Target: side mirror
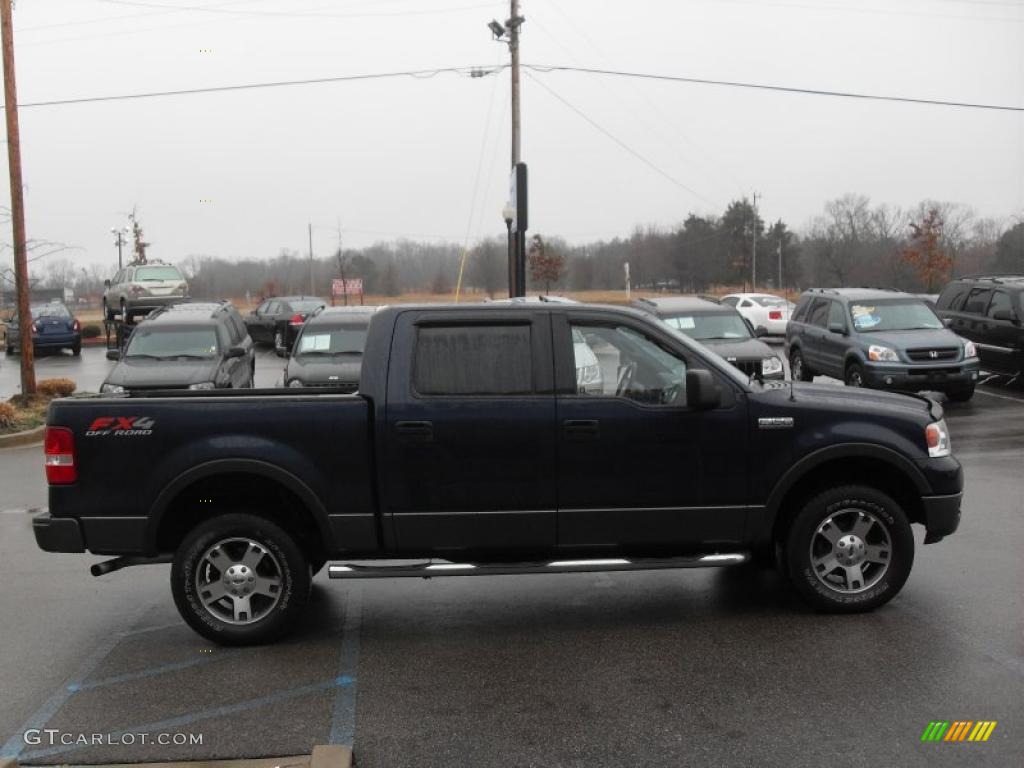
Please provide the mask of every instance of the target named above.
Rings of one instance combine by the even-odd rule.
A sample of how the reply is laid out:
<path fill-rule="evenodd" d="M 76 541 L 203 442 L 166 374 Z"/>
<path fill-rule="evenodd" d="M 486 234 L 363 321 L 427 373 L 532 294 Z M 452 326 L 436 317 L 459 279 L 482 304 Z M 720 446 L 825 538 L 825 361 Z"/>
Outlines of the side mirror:
<path fill-rule="evenodd" d="M 694 410 L 707 410 L 717 407 L 721 402 L 721 394 L 710 371 L 702 369 L 686 371 L 686 402 L 688 407 Z"/>
<path fill-rule="evenodd" d="M 114 349 L 108 349 L 106 352 L 106 360 L 113 361 L 117 362 L 121 360 L 121 354 L 120 350 Z"/>
<path fill-rule="evenodd" d="M 103 283 L 104 286 L 108 288 L 111 286 L 111 280 L 109 279 L 105 279 Z"/>
<path fill-rule="evenodd" d="M 945 327 L 950 327 L 952 324 L 952 318 L 942 318 L 942 322 Z"/>
<path fill-rule="evenodd" d="M 226 359 L 236 358 L 245 356 L 246 353 L 243 347 L 236 346 L 228 349 L 225 356 Z"/>
<path fill-rule="evenodd" d="M 839 323 L 829 323 L 829 331 L 836 334 L 843 335 L 847 335 L 847 330 L 845 324 Z"/>

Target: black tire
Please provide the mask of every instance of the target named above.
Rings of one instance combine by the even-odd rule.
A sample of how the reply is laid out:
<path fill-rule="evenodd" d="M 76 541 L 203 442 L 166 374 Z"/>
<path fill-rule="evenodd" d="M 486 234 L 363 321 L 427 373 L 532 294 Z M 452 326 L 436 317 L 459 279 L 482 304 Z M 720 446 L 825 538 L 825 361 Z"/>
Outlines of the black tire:
<path fill-rule="evenodd" d="M 130 319 L 128 315 L 128 312 L 125 300 L 122 298 L 120 301 L 120 313 L 122 322 L 126 322 Z"/>
<path fill-rule="evenodd" d="M 886 494 L 867 486 L 851 485 L 827 490 L 810 500 L 796 516 L 785 536 L 783 557 L 790 580 L 802 599 L 815 609 L 835 613 L 852 613 L 872 610 L 891 600 L 901 589 L 909 576 L 914 556 L 914 539 L 908 519 L 898 504 Z M 855 565 L 862 581 L 851 577 L 840 558 L 866 557 Z M 868 524 L 860 551 L 853 540 L 859 525 Z M 829 542 L 828 535 L 837 536 L 835 544 Z M 833 561 L 836 565 L 832 571 L 824 571 Z"/>
<path fill-rule="evenodd" d="M 230 513 L 207 520 L 188 534 L 175 553 L 171 571 L 171 586 L 175 604 L 186 623 L 201 636 L 223 645 L 255 645 L 276 640 L 293 626 L 306 605 L 310 590 L 310 570 L 306 557 L 294 539 L 273 522 L 250 514 Z M 220 600 L 209 600 L 213 590 L 204 592 L 204 587 L 227 589 L 237 585 L 246 590 L 247 582 L 243 573 L 237 577 L 242 581 L 230 581 L 225 567 L 222 578 L 213 578 L 219 570 L 212 564 L 218 556 L 206 557 L 219 542 L 225 544 L 220 550 L 230 566 L 243 565 L 235 560 L 239 551 L 248 551 L 246 541 L 256 544 L 258 563 L 253 564 L 251 572 L 258 578 L 268 579 L 276 572 L 279 583 L 276 592 L 276 603 L 272 594 L 251 593 L 252 611 L 265 610 L 262 616 L 255 618 L 243 613 L 240 625 L 224 619 L 224 614 L 233 610 L 235 598 L 225 593 Z M 208 609 L 202 602 L 203 593 L 212 607 Z M 208 579 L 205 584 L 198 582 L 199 577 Z"/>
<path fill-rule="evenodd" d="M 12 356 L 15 352 L 15 348 L 12 346 L 6 346 L 6 353 L 8 356 Z"/>
<path fill-rule="evenodd" d="M 287 357 L 287 350 L 285 340 L 285 333 L 283 329 L 277 329 L 275 332 L 272 344 L 275 352 L 279 357 Z"/>
<path fill-rule="evenodd" d="M 790 361 L 791 379 L 805 382 L 809 382 L 813 380 L 815 374 L 807 365 L 801 350 L 795 347 L 790 354 Z"/>
<path fill-rule="evenodd" d="M 863 388 L 867 386 L 863 365 L 857 362 L 850 362 L 845 369 L 844 380 L 846 386 Z"/>
<path fill-rule="evenodd" d="M 81 355 L 81 344 L 77 343 L 72 346 L 71 349 L 73 356 L 78 357 Z"/>
<path fill-rule="evenodd" d="M 966 387 L 949 391 L 947 395 L 950 401 L 961 403 L 971 400 L 975 392 L 975 384 L 972 383 Z"/>

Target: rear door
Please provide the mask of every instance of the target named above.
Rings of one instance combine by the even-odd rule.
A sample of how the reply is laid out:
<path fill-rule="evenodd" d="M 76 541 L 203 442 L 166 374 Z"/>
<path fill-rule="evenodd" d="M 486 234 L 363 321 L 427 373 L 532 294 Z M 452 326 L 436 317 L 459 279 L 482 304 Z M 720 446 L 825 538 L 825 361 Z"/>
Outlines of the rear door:
<path fill-rule="evenodd" d="M 844 374 L 844 361 L 848 343 L 849 324 L 844 306 L 839 300 L 829 300 L 828 314 L 825 330 L 821 337 L 819 352 L 821 371 L 841 379 Z M 843 331 L 833 330 L 834 326 L 837 329 L 841 327 Z"/>
<path fill-rule="evenodd" d="M 551 552 L 556 540 L 555 425 L 550 323 L 547 311 L 487 311 L 406 311 L 397 317 L 388 372 L 386 423 L 380 475 L 381 506 L 386 524 L 390 519 L 400 552 L 434 553 L 453 558 L 466 551 Z"/>
<path fill-rule="evenodd" d="M 747 501 L 747 433 L 746 406 L 726 378 L 714 371 L 723 394 L 722 407 L 708 411 L 692 411 L 686 406 L 685 373 L 689 368 L 708 367 L 693 353 L 684 352 L 668 331 L 662 333 L 637 320 L 580 312 L 553 315 L 558 385 L 558 540 L 560 549 L 579 552 L 608 550 L 673 551 L 741 541 Z M 602 367 L 601 389 L 579 386 L 577 346 L 572 343 L 572 333 L 580 332 Z"/>
<path fill-rule="evenodd" d="M 1003 289 L 994 289 L 986 312 L 985 325 L 976 342 L 983 361 L 993 369 L 1005 372 L 1016 372 L 1019 368 L 1021 329 L 1016 323 L 1019 319 L 1013 306 L 1011 294 Z"/>
<path fill-rule="evenodd" d="M 836 375 L 825 365 L 825 357 L 822 344 L 826 333 L 831 301 L 826 298 L 816 297 L 813 302 L 807 314 L 801 335 L 802 347 L 806 363 L 817 373 Z"/>

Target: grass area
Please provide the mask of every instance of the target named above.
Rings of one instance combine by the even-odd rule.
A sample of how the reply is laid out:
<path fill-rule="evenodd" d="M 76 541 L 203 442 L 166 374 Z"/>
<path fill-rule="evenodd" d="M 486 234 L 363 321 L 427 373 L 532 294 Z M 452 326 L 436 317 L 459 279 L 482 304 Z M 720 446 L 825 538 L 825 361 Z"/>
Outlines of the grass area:
<path fill-rule="evenodd" d="M 69 395 L 75 390 L 76 384 L 69 379 L 45 379 L 37 383 L 37 394 L 32 396 L 16 395 L 5 402 L 0 402 L 0 435 L 10 434 L 32 429 L 41 425 L 45 422 L 48 406 L 52 399 Z"/>

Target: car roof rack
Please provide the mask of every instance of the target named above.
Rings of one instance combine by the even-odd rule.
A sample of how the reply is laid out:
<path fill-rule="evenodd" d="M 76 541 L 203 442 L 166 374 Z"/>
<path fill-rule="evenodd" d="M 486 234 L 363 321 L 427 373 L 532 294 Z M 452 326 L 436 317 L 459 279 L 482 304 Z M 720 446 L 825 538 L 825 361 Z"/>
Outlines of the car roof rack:
<path fill-rule="evenodd" d="M 808 293 L 815 293 L 824 294 L 839 295 L 839 291 L 837 289 L 829 288 L 809 288 L 805 291 Z"/>
<path fill-rule="evenodd" d="M 965 275 L 954 279 L 959 280 L 967 280 L 986 281 L 1000 284 L 1004 284 L 1008 282 L 1024 282 L 1024 274 L 1014 273 L 1007 273 L 1005 274 L 989 274 Z"/>

